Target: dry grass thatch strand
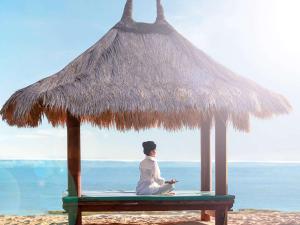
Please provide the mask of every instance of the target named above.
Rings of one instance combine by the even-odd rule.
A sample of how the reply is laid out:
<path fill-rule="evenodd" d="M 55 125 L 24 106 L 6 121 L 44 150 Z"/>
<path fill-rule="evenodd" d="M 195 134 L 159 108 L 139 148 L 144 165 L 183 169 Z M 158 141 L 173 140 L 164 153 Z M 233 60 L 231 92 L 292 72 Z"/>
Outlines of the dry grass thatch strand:
<path fill-rule="evenodd" d="M 52 75 L 14 93 L 0 111 L 2 117 L 8 124 L 23 127 L 35 127 L 39 125 L 44 115 L 53 126 L 65 125 L 67 110 L 83 122 L 88 122 L 101 127 L 114 127 L 120 130 L 133 129 L 137 130 L 155 127 L 162 127 L 169 130 L 174 130 L 182 128 L 200 128 L 202 121 L 220 114 L 227 115 L 225 119 L 237 129 L 245 131 L 249 131 L 249 120 L 251 115 L 261 118 L 267 118 L 275 115 L 287 113 L 292 109 L 289 103 L 283 96 L 266 89 L 252 81 L 239 76 L 212 59 L 179 34 L 165 19 L 161 2 L 157 0 L 157 10 L 158 14 L 156 22 L 152 24 L 134 22 L 132 18 L 132 0 L 128 0 L 121 20 L 100 40 L 56 74 Z"/>

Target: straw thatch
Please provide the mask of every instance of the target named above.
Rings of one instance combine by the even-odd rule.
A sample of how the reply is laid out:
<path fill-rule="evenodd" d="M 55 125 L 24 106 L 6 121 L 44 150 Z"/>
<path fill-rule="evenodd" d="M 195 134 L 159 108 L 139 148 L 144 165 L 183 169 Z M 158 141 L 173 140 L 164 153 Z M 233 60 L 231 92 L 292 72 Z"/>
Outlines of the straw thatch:
<path fill-rule="evenodd" d="M 118 130 L 134 129 L 138 130 L 153 127 L 162 127 L 173 130 L 185 127 L 193 128 L 200 127 L 203 120 L 211 118 L 221 112 L 226 114 L 229 121 L 238 129 L 247 131 L 249 127 L 249 119 L 250 115 L 262 118 L 266 118 L 274 115 L 288 113 L 291 108 L 287 100 L 282 96 L 265 89 L 252 81 L 238 76 L 212 59 L 179 34 L 164 18 L 163 9 L 159 0 L 157 0 L 158 17 L 155 23 L 151 24 L 134 22 L 132 18 L 132 0 L 128 0 L 121 21 L 114 26 L 104 37 L 59 72 L 18 91 L 7 101 L 1 111 L 2 118 L 11 125 L 36 127 L 41 121 L 44 114 L 53 126 L 65 124 L 67 111 L 84 121 L 103 127 L 116 126 Z"/>

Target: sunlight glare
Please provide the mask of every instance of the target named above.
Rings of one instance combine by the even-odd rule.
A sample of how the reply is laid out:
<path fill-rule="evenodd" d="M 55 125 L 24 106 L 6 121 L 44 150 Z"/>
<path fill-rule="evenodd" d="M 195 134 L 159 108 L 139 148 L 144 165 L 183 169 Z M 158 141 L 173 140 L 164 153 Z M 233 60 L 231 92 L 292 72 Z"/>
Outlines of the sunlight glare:
<path fill-rule="evenodd" d="M 300 24 L 299 26 L 300 20 L 300 0 L 271 0 L 272 4 L 269 4 L 269 11 L 264 13 L 266 13 L 266 17 L 270 26 L 270 30 L 274 36 L 274 39 L 278 45 L 279 50 L 283 53 L 289 54 L 290 55 L 294 55 L 300 53 Z"/>

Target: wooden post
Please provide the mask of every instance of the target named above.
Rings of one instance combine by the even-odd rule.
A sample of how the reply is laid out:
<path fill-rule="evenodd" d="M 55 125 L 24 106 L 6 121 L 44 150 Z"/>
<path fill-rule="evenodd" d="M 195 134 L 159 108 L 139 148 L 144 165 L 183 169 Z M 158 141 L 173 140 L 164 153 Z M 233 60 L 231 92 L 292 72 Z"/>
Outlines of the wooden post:
<path fill-rule="evenodd" d="M 80 197 L 81 195 L 81 165 L 80 142 L 80 120 L 72 115 L 68 111 L 67 114 L 67 153 L 68 175 L 68 190 L 69 196 L 73 196 Z M 81 210 L 77 207 L 68 211 L 69 219 L 69 225 L 82 225 Z"/>
<path fill-rule="evenodd" d="M 211 120 L 209 119 L 205 121 L 204 121 L 201 127 L 201 191 L 212 191 L 212 172 L 211 159 L 210 140 Z M 210 221 L 210 217 L 209 215 L 205 213 L 205 210 L 201 210 L 201 221 Z"/>
<path fill-rule="evenodd" d="M 216 195 L 227 195 L 228 193 L 228 182 L 227 173 L 228 175 L 227 169 L 228 171 L 227 162 L 227 144 L 226 123 L 226 119 L 228 119 L 224 116 L 216 116 L 215 119 L 215 185 Z M 223 210 L 216 210 L 216 214 L 215 223 L 217 225 L 227 225 L 227 209 Z"/>

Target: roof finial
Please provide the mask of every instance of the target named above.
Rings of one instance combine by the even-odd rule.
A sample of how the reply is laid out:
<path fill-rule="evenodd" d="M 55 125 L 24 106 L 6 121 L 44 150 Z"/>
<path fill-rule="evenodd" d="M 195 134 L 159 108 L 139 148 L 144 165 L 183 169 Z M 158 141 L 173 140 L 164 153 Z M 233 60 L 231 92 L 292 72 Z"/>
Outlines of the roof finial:
<path fill-rule="evenodd" d="M 127 0 L 124 10 L 122 18 L 123 21 L 128 21 L 132 20 L 132 14 L 133 4 L 133 0 Z M 163 7 L 161 3 L 161 0 L 157 0 L 157 15 L 156 22 L 163 21 L 165 20 L 164 11 Z"/>
<path fill-rule="evenodd" d="M 156 22 L 165 20 L 164 11 L 162 4 L 161 5 L 161 0 L 157 0 L 157 17 Z"/>
<path fill-rule="evenodd" d="M 133 0 L 127 0 L 124 10 L 122 18 L 122 20 L 132 20 L 132 12 L 133 4 Z"/>

